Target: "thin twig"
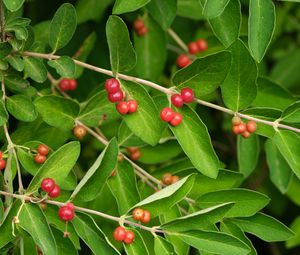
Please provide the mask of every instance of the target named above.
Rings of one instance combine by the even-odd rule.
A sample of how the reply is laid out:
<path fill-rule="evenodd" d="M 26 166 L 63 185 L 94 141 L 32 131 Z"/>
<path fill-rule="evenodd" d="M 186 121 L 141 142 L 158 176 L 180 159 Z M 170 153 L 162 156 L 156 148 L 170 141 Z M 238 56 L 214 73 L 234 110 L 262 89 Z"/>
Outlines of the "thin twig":
<path fill-rule="evenodd" d="M 188 48 L 187 46 L 175 32 L 170 28 L 169 30 L 168 28 L 168 33 L 178 45 L 182 48 L 184 52 L 188 52 Z"/>
<path fill-rule="evenodd" d="M 1 30 L 0 41 L 3 42 L 4 42 L 6 38 L 5 37 L 5 20 L 4 9 L 3 2 L 4 1 L 0 0 L 0 32 Z"/>

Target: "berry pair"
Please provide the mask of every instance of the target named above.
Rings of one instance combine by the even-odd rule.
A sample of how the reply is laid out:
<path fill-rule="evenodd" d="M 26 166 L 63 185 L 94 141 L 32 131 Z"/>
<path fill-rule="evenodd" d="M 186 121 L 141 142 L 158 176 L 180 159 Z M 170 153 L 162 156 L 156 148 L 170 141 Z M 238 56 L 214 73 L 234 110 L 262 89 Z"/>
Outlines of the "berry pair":
<path fill-rule="evenodd" d="M 105 88 L 108 93 L 108 100 L 113 103 L 121 101 L 124 97 L 124 94 L 121 88 L 120 84 L 118 80 L 114 78 L 109 78 L 111 79 L 107 79 L 105 83 Z"/>
<path fill-rule="evenodd" d="M 188 45 L 189 53 L 194 55 L 200 52 L 204 51 L 208 49 L 208 45 L 206 41 L 207 40 L 202 39 L 198 39 L 198 40 L 194 42 L 190 42 Z"/>
<path fill-rule="evenodd" d="M 3 153 L 4 152 L 0 151 L 0 170 L 4 170 L 6 166 L 6 162 L 3 158 Z"/>
<path fill-rule="evenodd" d="M 121 101 L 117 103 L 116 108 L 118 112 L 122 115 L 128 114 L 136 112 L 138 108 L 138 104 L 137 101 L 133 100 L 129 100 L 128 102 L 125 101 Z"/>
<path fill-rule="evenodd" d="M 192 89 L 188 88 L 183 88 L 180 94 L 173 94 L 171 97 L 171 101 L 174 106 L 179 108 L 183 106 L 184 103 L 189 103 L 193 102 L 194 98 L 194 93 Z"/>
<path fill-rule="evenodd" d="M 49 149 L 46 145 L 42 144 L 40 144 L 37 149 L 38 154 L 34 157 L 35 162 L 39 164 L 43 164 L 46 161 L 48 153 L 49 153 Z"/>
<path fill-rule="evenodd" d="M 71 221 L 74 217 L 74 207 L 73 203 L 70 202 L 66 204 L 66 205 L 59 208 L 58 214 L 61 220 L 66 221 Z"/>
<path fill-rule="evenodd" d="M 251 133 L 253 133 L 256 131 L 257 127 L 256 123 L 254 121 L 250 121 L 246 124 L 237 116 L 236 116 L 232 118 L 232 130 L 234 134 L 239 135 L 241 134 L 244 138 L 246 138 L 250 137 Z"/>
<path fill-rule="evenodd" d="M 184 54 L 180 55 L 179 55 L 176 60 L 176 63 L 179 68 L 183 68 L 191 64 L 192 62 L 190 58 L 189 59 L 188 55 Z"/>
<path fill-rule="evenodd" d="M 128 231 L 126 231 L 123 227 L 119 226 L 114 231 L 113 236 L 116 241 L 120 242 L 124 242 L 126 244 L 131 244 L 134 240 L 134 232 L 130 230 Z"/>
<path fill-rule="evenodd" d="M 78 125 L 74 127 L 72 131 L 74 136 L 79 139 L 81 139 L 79 140 L 83 139 L 87 132 L 85 128 L 79 125 Z"/>
<path fill-rule="evenodd" d="M 76 90 L 77 86 L 77 81 L 75 79 L 71 79 L 66 78 L 62 79 L 59 83 L 59 85 L 58 85 L 61 91 L 72 91 Z"/>
<path fill-rule="evenodd" d="M 60 188 L 55 182 L 52 178 L 44 178 L 42 181 L 41 185 L 41 189 L 47 193 L 49 197 L 54 198 L 58 197 L 60 194 Z"/>
<path fill-rule="evenodd" d="M 151 218 L 151 214 L 148 210 L 144 210 L 140 208 L 135 208 L 132 213 L 132 215 L 133 219 L 134 219 L 143 223 L 148 224 L 146 223 L 150 222 Z"/>
<path fill-rule="evenodd" d="M 141 153 L 138 147 L 128 147 L 127 150 L 128 154 L 129 152 L 129 156 L 133 161 L 137 161 L 141 156 Z"/>
<path fill-rule="evenodd" d="M 182 119 L 182 115 L 180 113 L 176 112 L 173 111 L 172 108 L 166 107 L 165 109 L 164 107 L 160 113 L 160 117 L 163 121 L 168 122 L 173 126 L 177 126 L 181 123 Z"/>
<path fill-rule="evenodd" d="M 179 179 L 179 177 L 175 175 L 173 175 L 170 173 L 165 173 L 162 178 L 162 182 L 166 185 L 170 185 L 176 183 Z"/>
<path fill-rule="evenodd" d="M 147 35 L 148 29 L 145 25 L 143 20 L 140 18 L 139 18 L 135 20 L 133 24 L 134 29 L 136 33 L 140 36 L 144 36 L 146 33 Z"/>

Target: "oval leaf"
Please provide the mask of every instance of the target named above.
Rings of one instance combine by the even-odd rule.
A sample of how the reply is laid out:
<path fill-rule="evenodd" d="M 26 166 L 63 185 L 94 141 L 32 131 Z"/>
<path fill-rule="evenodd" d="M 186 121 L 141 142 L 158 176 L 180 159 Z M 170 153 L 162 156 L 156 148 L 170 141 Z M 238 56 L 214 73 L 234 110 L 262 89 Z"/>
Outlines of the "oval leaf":
<path fill-rule="evenodd" d="M 32 57 L 25 57 L 23 58 L 24 62 L 24 72 L 26 77 L 30 77 L 33 80 L 39 83 L 43 83 L 47 78 L 47 72 L 46 68 L 43 63 L 42 60 Z"/>
<path fill-rule="evenodd" d="M 293 123 L 300 123 L 300 101 L 297 101 L 284 110 L 281 116 L 281 119 L 286 122 Z"/>
<path fill-rule="evenodd" d="M 50 60 L 48 61 L 48 65 L 56 69 L 57 73 L 62 77 L 69 78 L 73 78 L 75 74 L 75 64 L 71 57 L 66 56 L 62 56 L 56 60 Z"/>
<path fill-rule="evenodd" d="M 14 12 L 20 9 L 22 6 L 25 0 L 3 0 L 3 2 L 8 10 L 12 12 Z"/>
<path fill-rule="evenodd" d="M 213 18 L 218 16 L 222 14 L 222 12 L 223 12 L 230 1 L 231 0 L 206 0 L 206 2 L 203 9 L 203 15 L 207 18 Z"/>
<path fill-rule="evenodd" d="M 149 255 L 149 252 L 141 235 L 138 231 L 134 230 L 131 231 L 133 231 L 135 235 L 134 242 L 129 245 L 123 244 L 125 250 L 127 255 L 137 255 L 141 254 L 145 255 Z"/>
<path fill-rule="evenodd" d="M 8 120 L 8 114 L 5 107 L 3 100 L 1 100 L 0 103 L 0 126 L 3 126 Z"/>
<path fill-rule="evenodd" d="M 128 12 L 131 12 L 136 10 L 142 7 L 147 4 L 151 0 L 133 0 L 129 1 L 125 0 L 116 0 L 116 1 L 113 8 L 113 14 L 120 14 Z"/>
<path fill-rule="evenodd" d="M 174 250 L 174 248 L 172 244 L 170 243 L 165 239 L 157 235 L 156 235 L 154 239 L 154 250 L 156 255 L 169 255 L 176 254 Z"/>

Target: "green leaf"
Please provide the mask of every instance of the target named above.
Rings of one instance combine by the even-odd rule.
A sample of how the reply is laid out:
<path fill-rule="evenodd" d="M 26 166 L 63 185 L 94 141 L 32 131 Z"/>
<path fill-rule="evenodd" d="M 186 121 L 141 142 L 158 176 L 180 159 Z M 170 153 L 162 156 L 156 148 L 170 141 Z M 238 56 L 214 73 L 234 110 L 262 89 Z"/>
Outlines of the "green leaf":
<path fill-rule="evenodd" d="M 59 233 L 61 232 L 55 229 L 52 229 L 52 232 L 55 239 L 58 252 L 57 254 L 60 255 L 78 255 L 78 253 L 74 246 L 70 240 L 69 238 L 62 238 L 62 233 Z M 69 226 L 68 227 L 69 229 Z"/>
<path fill-rule="evenodd" d="M 118 140 L 119 146 L 129 147 L 134 146 L 146 145 L 145 144 L 145 142 L 144 142 L 139 138 L 133 134 L 133 133 L 127 126 L 125 122 L 126 121 L 122 121 L 119 127 L 118 134 Z M 151 148 L 153 148 L 152 146 Z"/>
<path fill-rule="evenodd" d="M 8 75 L 4 77 L 5 85 L 8 89 L 13 91 L 14 92 L 21 92 L 23 91 L 30 86 L 30 83 L 25 79 L 18 75 Z"/>
<path fill-rule="evenodd" d="M 156 235 L 154 239 L 154 250 L 156 255 L 176 254 L 173 247 L 171 243 L 170 243 L 165 239 L 157 235 Z"/>
<path fill-rule="evenodd" d="M 265 144 L 265 148 L 268 166 L 269 168 L 270 178 L 274 185 L 279 189 L 281 193 L 286 193 L 291 182 L 293 175 L 291 169 L 288 164 L 275 145 L 272 141 L 273 140 L 267 140 Z"/>
<path fill-rule="evenodd" d="M 47 177 L 53 178 L 58 185 L 61 185 L 72 169 L 76 162 L 79 156 L 80 152 L 80 143 L 75 141 L 68 143 L 64 145 L 52 154 L 51 155 L 44 164 L 40 167 L 38 171 L 31 181 L 29 185 L 27 190 L 28 192 L 33 191 L 37 191 L 40 186 L 42 180 Z"/>
<path fill-rule="evenodd" d="M 56 96 L 48 95 L 50 96 L 43 96 L 35 100 L 35 105 L 37 110 L 41 115 L 44 121 L 48 124 L 52 126 L 60 128 L 66 130 L 71 130 L 74 125 L 75 119 L 78 115 L 79 111 L 79 105 L 73 100 Z"/>
<path fill-rule="evenodd" d="M 298 216 L 291 224 L 290 228 L 295 234 L 295 236 L 290 239 L 286 241 L 286 247 L 289 248 L 293 248 L 297 246 L 299 246 L 300 242 L 300 216 Z"/>
<path fill-rule="evenodd" d="M 299 151 L 300 145 L 300 137 L 295 133 L 291 131 L 283 130 L 281 130 L 276 132 L 272 140 L 276 145 L 282 155 L 298 178 L 300 178 L 300 155 L 298 149 Z"/>
<path fill-rule="evenodd" d="M 137 63 L 134 70 L 138 75 L 138 77 L 155 81 L 162 75 L 165 65 L 167 52 L 166 49 L 167 41 L 165 32 L 161 28 L 149 15 L 143 18 L 145 25 L 151 33 L 147 33 L 146 35 L 142 36 L 137 35 L 137 33 L 134 33 L 134 44 L 137 55 Z"/>
<path fill-rule="evenodd" d="M 239 168 L 239 172 L 241 172 L 244 176 L 246 178 L 254 171 L 257 165 L 259 157 L 260 151 L 260 147 L 259 138 L 256 134 L 252 134 L 248 139 L 245 139 L 240 136 L 238 137 L 237 142 L 237 152 Z"/>
<path fill-rule="evenodd" d="M 222 13 L 225 9 L 227 5 L 228 5 L 230 0 L 207 0 L 204 6 L 203 11 L 203 15 L 207 18 L 214 18 L 222 14 Z"/>
<path fill-rule="evenodd" d="M 224 218 L 224 217 L 232 207 L 235 204 L 231 203 L 225 203 L 214 206 L 213 206 L 187 215 L 168 222 L 162 225 L 161 224 L 161 228 L 166 230 L 168 231 L 177 232 L 181 232 L 191 230 L 205 230 L 210 226 L 218 222 Z"/>
<path fill-rule="evenodd" d="M 71 57 L 66 56 L 62 56 L 56 60 L 50 60 L 48 61 L 48 65 L 56 69 L 57 73 L 62 77 L 70 78 L 74 78 L 75 70 L 75 64 Z"/>
<path fill-rule="evenodd" d="M 4 59 L 7 55 L 9 55 L 12 50 L 12 49 L 11 45 L 7 42 L 0 42 L 0 59 Z"/>
<path fill-rule="evenodd" d="M 77 23 L 76 11 L 72 4 L 66 3 L 64 3 L 64 4 L 60 6 L 58 10 L 56 12 L 52 20 L 50 25 L 49 40 L 49 44 L 54 52 L 68 44 L 68 43 L 71 39 L 76 29 Z"/>
<path fill-rule="evenodd" d="M 140 201 L 140 197 L 138 189 L 136 183 L 137 183 L 135 174 L 133 168 L 129 162 L 123 161 L 124 162 L 119 162 L 115 170 L 115 175 L 111 177 L 108 183 L 109 187 L 117 202 L 118 206 L 119 214 L 122 215 L 126 214 L 127 211 Z"/>
<path fill-rule="evenodd" d="M 148 255 L 150 254 L 144 241 L 140 233 L 136 230 L 131 230 L 133 231 L 135 235 L 134 242 L 129 245 L 123 244 L 123 246 L 125 250 L 127 255 L 140 255 L 138 254 Z"/>
<path fill-rule="evenodd" d="M 232 110 L 235 111 L 248 107 L 252 102 L 255 98 L 257 93 L 256 81 L 258 73 L 257 67 L 255 62 L 250 55 L 246 47 L 241 40 L 237 40 L 229 49 L 231 53 L 232 57 L 232 64 L 229 73 L 221 87 L 222 91 L 222 97 L 226 106 Z"/>
<path fill-rule="evenodd" d="M 95 226 L 93 221 L 89 216 L 77 213 L 72 221 L 72 223 L 79 237 L 82 239 L 95 255 L 113 255 L 118 254 L 106 241 L 104 238 L 103 233 L 102 234 L 96 226 Z"/>
<path fill-rule="evenodd" d="M 180 125 L 171 128 L 172 131 L 182 148 L 193 164 L 197 170 L 203 174 L 208 176 L 212 178 L 216 178 L 218 174 L 218 170 L 220 169 L 220 164 L 217 156 L 213 148 L 207 128 L 197 114 L 189 107 L 186 106 L 178 110 L 183 116 L 183 120 Z M 190 142 L 193 141 L 193 143 Z"/>
<path fill-rule="evenodd" d="M 251 190 L 243 189 L 231 189 L 229 190 L 222 190 L 209 193 L 205 194 L 198 199 L 197 203 L 200 207 L 205 208 L 224 203 L 233 202 L 234 204 L 232 208 L 228 212 L 225 217 L 248 217 L 253 215 L 260 210 L 266 206 L 271 200 L 265 195 Z"/>
<path fill-rule="evenodd" d="M 0 102 L 0 126 L 3 126 L 8 120 L 8 114 L 3 101 L 2 99 Z"/>
<path fill-rule="evenodd" d="M 225 255 L 245 255 L 249 253 L 249 247 L 244 243 L 238 239 L 230 235 L 223 233 L 211 231 L 205 231 L 195 230 L 193 231 L 189 231 L 176 234 L 178 237 L 188 244 L 202 251 Z"/>
<path fill-rule="evenodd" d="M 167 30 L 171 25 L 176 15 L 177 7 L 177 0 L 167 0 L 163 1 L 157 0 L 152 0 L 146 7 L 152 16 L 160 25 L 164 30 Z"/>
<path fill-rule="evenodd" d="M 144 6 L 151 1 L 149 0 L 133 0 L 129 1 L 125 0 L 116 0 L 116 1 L 113 7 L 113 14 L 120 14 L 128 12 L 131 12 L 136 10 Z"/>
<path fill-rule="evenodd" d="M 255 235 L 261 239 L 268 242 L 285 241 L 289 239 L 294 236 L 293 232 L 287 227 L 283 224 L 270 216 L 266 215 L 262 213 L 258 213 L 252 217 L 246 218 L 240 218 L 232 219 L 231 221 L 236 224 L 245 232 Z"/>
<path fill-rule="evenodd" d="M 3 0 L 3 2 L 8 10 L 12 12 L 14 12 L 21 8 L 25 0 Z"/>
<path fill-rule="evenodd" d="M 229 2 L 224 10 L 218 17 L 212 18 L 208 20 L 215 35 L 226 48 L 230 46 L 239 36 L 240 29 L 242 16 L 241 13 L 241 6 L 239 0 L 235 1 L 229 1 Z"/>
<path fill-rule="evenodd" d="M 158 111 L 152 99 L 146 90 L 139 84 L 128 81 L 121 80 L 122 88 L 128 97 L 135 99 L 138 103 L 138 111 L 132 114 L 124 115 L 123 118 L 125 120 L 126 124 L 133 133 L 140 138 L 145 142 L 153 146 L 157 144 L 161 136 L 164 126 L 161 120 L 160 120 Z"/>
<path fill-rule="evenodd" d="M 142 208 L 151 212 L 152 218 L 163 213 L 171 207 L 180 201 L 188 194 L 192 187 L 195 179 L 195 173 L 183 178 L 177 182 L 171 185 L 164 188 L 158 192 L 154 193 L 131 208 L 132 209 L 138 207 L 142 207 Z"/>
<path fill-rule="evenodd" d="M 115 167 L 117 163 L 117 159 L 119 151 L 117 142 L 115 138 L 113 138 L 108 145 L 102 152 L 94 163 L 87 172 L 76 188 L 71 196 L 71 199 L 75 198 L 77 202 L 78 201 L 90 201 L 94 199 L 99 195 L 103 188 L 106 181 L 111 174 Z"/>
<path fill-rule="evenodd" d="M 216 88 L 220 86 L 226 77 L 231 65 L 231 57 L 229 52 L 225 51 L 222 51 L 202 58 L 197 58 L 194 62 L 187 67 L 176 72 L 173 77 L 172 81 L 174 85 L 180 88 L 185 87 L 189 87 L 193 89 L 197 98 L 215 91 Z"/>
<path fill-rule="evenodd" d="M 54 255 L 58 254 L 57 251 L 55 240 L 45 217 L 38 206 L 30 203 L 24 203 L 21 211 L 19 215 L 20 224 L 19 225 L 31 235 L 35 242 L 40 248 L 44 254 Z"/>
<path fill-rule="evenodd" d="M 8 97 L 6 101 L 6 105 L 7 109 L 9 112 L 11 114 L 17 119 L 21 121 L 25 121 L 29 122 L 33 121 L 38 117 L 38 113 L 36 111 L 35 106 L 28 96 L 21 95 L 13 95 L 15 96 Z"/>
<path fill-rule="evenodd" d="M 114 75 L 120 72 L 124 72 L 129 71 L 136 65 L 137 59 L 135 51 L 130 40 L 130 39 L 127 27 L 123 20 L 117 16 L 111 15 L 108 20 L 106 26 L 106 31 L 107 41 L 109 46 L 110 58 L 111 68 Z"/>
<path fill-rule="evenodd" d="M 20 72 L 23 71 L 24 67 L 24 63 L 22 58 L 20 56 L 14 55 L 12 55 L 6 58 L 6 59 L 11 66 L 16 70 Z"/>
<path fill-rule="evenodd" d="M 25 76 L 30 78 L 35 81 L 39 83 L 43 83 L 47 78 L 47 72 L 46 68 L 43 63 L 42 60 L 32 57 L 25 57 L 23 58 L 24 62 L 24 70 Z"/>
<path fill-rule="evenodd" d="M 248 42 L 251 54 L 256 61 L 259 62 L 262 60 L 271 41 L 275 28 L 275 7 L 272 0 L 250 0 L 249 10 L 248 29 Z"/>
<path fill-rule="evenodd" d="M 298 101 L 288 107 L 284 110 L 281 116 L 281 120 L 286 122 L 293 123 L 300 123 L 300 101 Z"/>
<path fill-rule="evenodd" d="M 199 1 L 200 0 L 177 0 L 177 15 L 180 16 L 196 20 L 200 20 L 203 19 L 202 11 L 202 7 Z"/>

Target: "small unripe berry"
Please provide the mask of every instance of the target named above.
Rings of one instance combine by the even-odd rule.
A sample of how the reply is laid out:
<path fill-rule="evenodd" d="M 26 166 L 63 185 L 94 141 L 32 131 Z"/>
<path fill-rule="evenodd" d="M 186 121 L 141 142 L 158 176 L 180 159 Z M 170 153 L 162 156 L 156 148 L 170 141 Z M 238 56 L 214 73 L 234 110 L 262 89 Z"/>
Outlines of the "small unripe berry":
<path fill-rule="evenodd" d="M 77 86 L 77 81 L 74 79 L 69 79 L 69 90 L 73 91 L 76 90 Z"/>
<path fill-rule="evenodd" d="M 134 232 L 129 230 L 129 231 L 126 232 L 126 235 L 123 241 L 125 244 L 131 244 L 134 240 Z"/>
<path fill-rule="evenodd" d="M 242 122 L 240 118 L 241 117 L 235 116 L 232 118 L 232 125 L 236 126 L 241 124 Z"/>
<path fill-rule="evenodd" d="M 120 242 L 124 240 L 126 236 L 126 230 L 122 227 L 120 226 L 116 228 L 113 233 L 113 236 L 116 241 Z"/>
<path fill-rule="evenodd" d="M 187 66 L 192 62 L 187 55 L 183 54 L 181 56 L 180 54 L 177 58 L 176 63 L 179 68 L 183 68 Z"/>
<path fill-rule="evenodd" d="M 145 26 L 143 26 L 143 27 L 136 31 L 139 36 L 143 36 L 147 34 L 148 32 L 148 28 Z"/>
<path fill-rule="evenodd" d="M 137 111 L 138 107 L 138 104 L 136 100 L 129 100 L 127 103 L 128 107 L 128 111 L 129 113 L 133 113 Z"/>
<path fill-rule="evenodd" d="M 55 198 L 59 196 L 60 194 L 60 187 L 57 185 L 55 185 L 54 189 L 50 192 L 48 194 L 51 198 Z"/>
<path fill-rule="evenodd" d="M 63 206 L 59 208 L 58 214 L 61 219 L 61 220 L 66 221 L 71 221 L 74 217 L 74 210 L 73 210 L 67 206 Z"/>
<path fill-rule="evenodd" d="M 173 176 L 172 177 L 172 184 L 177 183 L 175 182 L 179 181 L 180 177 L 179 179 L 179 176 L 175 175 Z"/>
<path fill-rule="evenodd" d="M 255 121 L 250 121 L 246 124 L 246 128 L 249 133 L 254 133 L 256 131 L 257 127 L 257 125 Z"/>
<path fill-rule="evenodd" d="M 194 93 L 192 89 L 190 88 L 183 88 L 181 91 L 181 96 L 183 100 L 185 103 L 189 103 L 193 102 L 194 98 Z"/>
<path fill-rule="evenodd" d="M 111 79 L 107 79 L 105 83 L 105 88 L 108 93 L 115 93 L 119 91 L 120 89 L 120 84 L 118 80 L 114 78 L 109 78 Z"/>
<path fill-rule="evenodd" d="M 189 53 L 192 54 L 197 54 L 199 50 L 198 48 L 198 44 L 195 42 L 190 42 L 188 45 Z"/>
<path fill-rule="evenodd" d="M 166 185 L 168 185 L 172 184 L 172 174 L 170 173 L 165 173 L 162 178 L 162 182 Z"/>
<path fill-rule="evenodd" d="M 129 109 L 128 106 L 127 102 L 123 101 L 121 101 L 117 103 L 116 106 L 117 111 L 122 115 L 123 115 L 127 114 Z"/>
<path fill-rule="evenodd" d="M 47 208 L 47 203 L 43 202 L 42 201 L 39 205 L 39 206 L 42 210 L 46 210 Z"/>
<path fill-rule="evenodd" d="M 141 153 L 139 150 L 135 152 L 131 154 L 130 153 L 130 157 L 133 161 L 137 161 L 141 156 Z"/>
<path fill-rule="evenodd" d="M 59 85 L 58 85 L 62 92 L 63 91 L 68 91 L 70 88 L 70 84 L 69 79 L 62 79 L 59 83 Z"/>
<path fill-rule="evenodd" d="M 184 103 L 182 98 L 180 94 L 173 94 L 171 97 L 171 101 L 174 106 L 179 108 L 183 106 Z"/>
<path fill-rule="evenodd" d="M 46 160 L 47 159 L 45 155 L 43 155 L 37 154 L 34 158 L 35 162 L 38 164 L 43 164 Z"/>
<path fill-rule="evenodd" d="M 85 128 L 79 125 L 78 125 L 74 127 L 73 130 L 73 134 L 76 138 L 81 139 L 85 136 L 87 131 L 86 130 Z"/>
<path fill-rule="evenodd" d="M 55 181 L 51 178 L 44 178 L 41 183 L 41 189 L 47 193 L 51 192 L 55 187 Z"/>
<path fill-rule="evenodd" d="M 160 113 L 160 117 L 163 121 L 168 122 L 169 122 L 173 119 L 175 114 L 173 110 L 171 108 L 167 107 L 163 109 L 162 110 Z"/>
<path fill-rule="evenodd" d="M 250 137 L 251 134 L 247 131 L 246 131 L 242 133 L 242 135 L 245 139 L 246 138 Z"/>
<path fill-rule="evenodd" d="M 6 166 L 6 161 L 4 159 L 0 158 L 0 170 L 4 170 Z"/>
<path fill-rule="evenodd" d="M 181 114 L 176 112 L 174 115 L 173 119 L 170 121 L 170 124 L 173 126 L 178 126 L 181 122 L 183 118 Z"/>
<path fill-rule="evenodd" d="M 204 51 L 208 49 L 208 45 L 206 40 L 202 39 L 198 39 L 196 42 L 196 43 L 198 47 L 198 51 Z"/>
<path fill-rule="evenodd" d="M 147 224 L 149 221 L 150 223 L 151 217 L 151 213 L 149 211 L 145 210 L 144 209 L 143 215 L 141 221 L 142 223 Z"/>
<path fill-rule="evenodd" d="M 49 151 L 49 149 L 46 145 L 42 144 L 40 144 L 37 149 L 37 151 L 40 155 L 44 155 L 44 156 L 48 155 Z"/>
<path fill-rule="evenodd" d="M 108 100 L 113 103 L 121 101 L 124 97 L 124 95 L 122 91 L 120 90 L 118 91 L 113 93 L 109 93 L 108 96 Z"/>
<path fill-rule="evenodd" d="M 134 219 L 138 221 L 142 221 L 143 216 L 144 214 L 144 210 L 140 208 L 135 208 L 132 213 L 133 220 Z"/>

